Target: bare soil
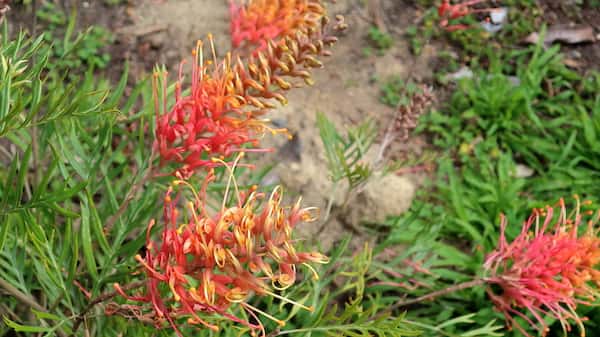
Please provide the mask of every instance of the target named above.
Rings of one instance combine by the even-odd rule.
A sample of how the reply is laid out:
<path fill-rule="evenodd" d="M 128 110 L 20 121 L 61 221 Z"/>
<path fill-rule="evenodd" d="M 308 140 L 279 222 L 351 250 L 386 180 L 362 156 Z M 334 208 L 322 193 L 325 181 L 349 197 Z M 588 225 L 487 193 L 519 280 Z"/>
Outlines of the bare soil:
<path fill-rule="evenodd" d="M 543 18 L 545 23 L 549 26 L 556 25 L 578 25 L 591 26 L 596 34 L 598 41 L 600 38 L 600 7 L 593 8 L 588 5 L 581 7 L 575 6 L 574 2 L 568 1 L 560 2 L 562 1 L 545 0 L 541 4 L 544 14 Z M 589 43 L 567 46 L 563 46 L 563 50 L 567 57 L 574 59 L 581 65 L 580 69 L 595 70 L 600 70 L 600 44 L 597 40 L 596 43 Z"/>

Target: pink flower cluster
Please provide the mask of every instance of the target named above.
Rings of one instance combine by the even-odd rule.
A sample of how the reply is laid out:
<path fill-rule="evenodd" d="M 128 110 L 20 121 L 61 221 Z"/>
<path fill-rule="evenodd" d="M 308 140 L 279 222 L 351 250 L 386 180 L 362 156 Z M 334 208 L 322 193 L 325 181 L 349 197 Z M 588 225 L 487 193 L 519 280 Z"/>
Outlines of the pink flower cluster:
<path fill-rule="evenodd" d="M 563 200 L 561 198 L 556 215 L 556 209 L 548 206 L 544 209 L 536 209 L 524 225 L 520 234 L 510 244 L 506 239 L 505 232 L 507 224 L 506 219 L 502 217 L 500 242 L 497 249 L 486 257 L 485 267 L 491 275 L 486 280 L 488 284 L 499 286 L 502 292 L 497 295 L 490 286 L 487 291 L 497 309 L 504 314 L 510 325 L 520 330 L 524 335 L 528 335 L 514 317 L 520 317 L 545 335 L 548 330 L 545 320 L 546 315 L 559 320 L 565 332 L 572 330 L 569 321 L 576 322 L 583 336 L 584 330 L 582 322 L 585 318 L 579 317 L 576 312 L 577 304 L 592 305 L 600 298 L 600 245 L 599 230 L 596 226 L 600 217 L 600 211 L 595 213 L 591 211 L 581 212 L 579 203 L 574 211 L 568 214 Z"/>
<path fill-rule="evenodd" d="M 204 60 L 203 44 L 200 40 L 193 54 L 191 84 L 188 90 L 184 90 L 183 63 L 180 68 L 178 81 L 175 87 L 174 105 L 169 108 L 165 73 L 154 73 L 154 93 L 156 116 L 156 138 L 154 146 L 158 151 L 163 165 L 174 163 L 176 176 L 187 178 L 200 169 L 209 169 L 223 164 L 213 158 L 224 160 L 237 152 L 268 151 L 260 148 L 259 140 L 266 132 L 277 133 L 287 133 L 285 129 L 272 128 L 264 115 L 270 110 L 275 108 L 274 100 L 286 105 L 285 92 L 302 84 L 291 81 L 297 78 L 306 84 L 313 84 L 310 69 L 324 66 L 317 58 L 330 55 L 327 47 L 333 45 L 338 39 L 330 33 L 346 29 L 341 17 L 334 25 L 330 25 L 319 0 L 289 0 L 267 1 L 255 0 L 238 7 L 232 3 L 232 8 L 236 8 L 236 13 L 232 20 L 244 30 L 257 31 L 249 35 L 234 33 L 234 41 L 248 38 L 252 41 L 259 38 L 264 49 L 254 49 L 255 53 L 243 58 L 244 53 L 228 53 L 222 60 L 218 60 L 211 35 L 208 37 L 212 59 Z M 274 24 L 285 28 L 273 30 L 262 27 L 272 18 Z M 265 29 L 272 33 L 256 33 Z M 269 20 L 261 14 L 273 17 Z"/>
<path fill-rule="evenodd" d="M 159 241 L 152 240 L 153 221 L 148 225 L 146 237 L 147 253 L 136 257 L 145 276 L 145 290 L 130 296 L 121 285 L 115 284 L 116 291 L 127 299 L 141 304 L 110 305 L 105 312 L 154 323 L 157 327 L 172 326 L 180 337 L 179 321 L 185 318 L 190 324 L 218 330 L 219 326 L 210 320 L 216 316 L 244 325 L 255 335 L 257 331 L 266 332 L 258 316 L 264 316 L 283 326 L 283 321 L 251 305 L 248 300 L 253 296 L 268 296 L 309 310 L 313 309 L 288 299 L 277 292 L 296 284 L 298 269 L 303 265 L 317 278 L 316 272 L 310 263 L 327 263 L 327 257 L 317 252 L 298 252 L 292 234 L 297 223 L 312 221 L 314 209 L 300 207 L 300 202 L 290 208 L 282 206 L 280 188 L 275 189 L 269 197 L 253 189 L 247 193 L 237 192 L 238 204 L 227 208 L 229 184 L 220 211 L 215 214 L 208 213 L 206 189 L 214 179 L 214 167 L 223 166 L 230 171 L 230 182 L 235 180 L 233 172 L 244 152 L 263 152 L 258 139 L 267 132 L 284 133 L 288 131 L 269 127 L 269 121 L 263 117 L 268 110 L 275 108 L 274 102 L 287 103 L 284 92 L 301 84 L 290 82 L 297 78 L 307 85 L 312 83 L 310 69 L 323 66 L 317 58 L 329 55 L 327 48 L 338 40 L 329 31 L 343 30 L 345 25 L 340 17 L 331 28 L 320 0 L 248 0 L 238 7 L 232 3 L 233 19 L 232 26 L 233 40 L 240 43 L 244 40 L 263 46 L 247 57 L 230 53 L 218 61 L 212 38 L 209 34 L 211 60 L 204 60 L 203 43 L 199 41 L 193 53 L 192 71 L 189 89 L 184 89 L 183 62 L 179 71 L 179 79 L 175 86 L 174 105 L 169 107 L 169 97 L 165 72 L 155 72 L 153 80 L 156 127 L 153 148 L 160 156 L 161 166 L 175 165 L 173 175 L 178 178 L 170 185 L 163 202 L 163 225 Z M 198 171 L 206 174 L 200 191 L 194 190 L 190 178 Z M 173 196 L 175 186 L 188 188 Z M 232 165 L 226 161 L 236 153 L 238 157 Z M 186 201 L 183 195 L 193 196 Z"/>

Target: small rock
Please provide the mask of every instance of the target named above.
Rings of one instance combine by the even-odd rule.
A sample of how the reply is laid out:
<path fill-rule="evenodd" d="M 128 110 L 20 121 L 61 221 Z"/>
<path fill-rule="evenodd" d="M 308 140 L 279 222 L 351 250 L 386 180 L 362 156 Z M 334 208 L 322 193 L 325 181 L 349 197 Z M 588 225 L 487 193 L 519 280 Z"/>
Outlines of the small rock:
<path fill-rule="evenodd" d="M 549 45 L 555 42 L 562 42 L 568 44 L 578 44 L 588 42 L 595 42 L 595 37 L 594 32 L 592 27 L 587 25 L 556 25 L 548 28 L 544 37 L 543 44 Z M 541 35 L 537 32 L 533 32 L 524 39 L 523 41 L 530 44 L 535 44 L 541 41 Z"/>
<path fill-rule="evenodd" d="M 580 59 L 582 56 L 582 55 L 579 51 L 575 50 L 573 50 L 569 52 L 569 56 L 572 58 L 576 59 Z"/>
<path fill-rule="evenodd" d="M 159 49 L 163 46 L 165 41 L 167 38 L 166 32 L 162 31 L 161 32 L 157 32 L 153 34 L 148 35 L 146 39 L 150 43 L 151 47 L 155 49 Z"/>
<path fill-rule="evenodd" d="M 499 31 L 503 28 L 503 25 L 501 24 L 495 24 L 485 21 L 481 23 L 481 27 L 489 33 L 493 34 L 498 32 Z"/>
<path fill-rule="evenodd" d="M 388 216 L 396 216 L 406 211 L 410 206 L 416 190 L 416 184 L 407 177 L 390 174 L 373 177 L 367 183 L 361 193 L 357 196 L 356 203 L 362 206 L 352 208 L 347 216 L 346 222 L 357 224 L 364 222 L 373 223 L 383 223 Z"/>
<path fill-rule="evenodd" d="M 463 66 L 457 71 L 453 73 L 446 75 L 444 79 L 447 81 L 456 81 L 465 78 L 472 78 L 474 74 L 473 75 L 473 71 L 469 68 L 465 66 Z"/>
<path fill-rule="evenodd" d="M 490 14 L 491 22 L 494 24 L 500 25 L 504 23 L 507 17 L 508 11 L 509 10 L 505 7 L 501 7 L 491 11 Z"/>
<path fill-rule="evenodd" d="M 527 166 L 522 164 L 517 164 L 516 167 L 515 177 L 518 178 L 527 178 L 533 176 L 534 172 L 534 170 Z"/>

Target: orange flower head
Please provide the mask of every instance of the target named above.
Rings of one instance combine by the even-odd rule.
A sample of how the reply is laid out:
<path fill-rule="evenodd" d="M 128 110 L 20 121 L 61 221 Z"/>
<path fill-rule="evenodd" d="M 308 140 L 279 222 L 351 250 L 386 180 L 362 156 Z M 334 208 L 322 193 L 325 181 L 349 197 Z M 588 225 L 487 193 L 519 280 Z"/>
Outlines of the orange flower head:
<path fill-rule="evenodd" d="M 292 232 L 300 222 L 314 221 L 314 209 L 300 207 L 299 201 L 294 207 L 283 207 L 280 188 L 276 188 L 269 196 L 253 191 L 238 194 L 238 204 L 232 207 L 222 206 L 221 211 L 213 215 L 209 214 L 205 206 L 207 181 L 200 192 L 196 192 L 189 183 L 179 180 L 175 185 L 188 187 L 194 197 L 190 202 L 184 201 L 180 194 L 172 198 L 173 188 L 169 188 L 165 197 L 162 235 L 159 243 L 150 239 L 154 221 L 148 226 L 146 255 L 136 257 L 145 272 L 147 280 L 146 291 L 142 295 L 130 296 L 120 291 L 127 299 L 151 304 L 154 319 L 160 328 L 167 321 L 181 337 L 177 321 L 185 317 L 189 323 L 202 325 L 213 330 L 218 330 L 218 326 L 210 322 L 210 317 L 216 315 L 243 325 L 253 332 L 260 331 L 264 337 L 265 332 L 259 316 L 267 317 L 282 326 L 286 323 L 251 305 L 247 300 L 252 296 L 270 296 L 286 303 L 291 303 L 312 312 L 312 308 L 293 301 L 277 293 L 294 285 L 298 277 L 298 268 L 304 265 L 313 277 L 318 277 L 311 263 L 328 263 L 328 258 L 318 252 L 304 252 L 296 250 Z M 236 307 L 249 315 L 235 315 Z M 183 224 L 180 214 L 188 214 Z M 185 206 L 185 211 L 178 211 L 180 206 Z M 242 317 L 252 317 L 251 321 Z"/>
<path fill-rule="evenodd" d="M 576 305 L 592 305 L 600 296 L 600 271 L 600 240 L 597 226 L 600 212 L 582 211 L 577 197 L 577 208 L 568 216 L 563 199 L 559 203 L 557 215 L 554 208 L 549 206 L 544 209 L 536 209 L 524 225 L 520 234 L 511 243 L 507 242 L 505 235 L 506 219 L 502 216 L 500 241 L 496 250 L 486 257 L 485 267 L 491 274 L 487 280 L 488 284 L 497 285 L 503 291 L 497 295 L 490 287 L 487 292 L 498 310 L 503 313 L 510 325 L 519 329 L 524 335 L 528 335 L 516 321 L 514 316 L 522 318 L 545 335 L 548 330 L 543 316 L 549 316 L 559 320 L 566 333 L 571 329 L 569 321 L 573 321 L 579 326 L 582 337 L 585 333 L 583 319 L 576 314 Z M 533 319 L 525 313 L 530 312 Z"/>
<path fill-rule="evenodd" d="M 260 147 L 260 139 L 267 132 L 275 134 L 288 131 L 270 127 L 269 120 L 263 117 L 267 112 L 275 108 L 274 101 L 287 105 L 286 91 L 303 84 L 291 81 L 297 79 L 309 85 L 313 83 L 310 70 L 323 66 L 317 58 L 331 53 L 326 49 L 338 40 L 332 33 L 346 28 L 341 18 L 332 26 L 326 17 L 322 17 L 317 28 L 297 29 L 293 37 L 282 37 L 278 43 L 268 41 L 264 50 L 244 59 L 227 54 L 223 60 L 217 60 L 212 38 L 209 34 L 211 60 L 204 60 L 203 43 L 199 41 L 193 53 L 191 84 L 190 89 L 184 92 L 183 67 L 179 70 L 179 81 L 175 84 L 174 105 L 169 108 L 165 73 L 154 73 L 154 91 L 156 118 L 156 134 L 155 145 L 160 155 L 162 164 L 177 163 L 176 175 L 186 178 L 199 169 L 209 169 L 222 164 L 213 158 L 227 158 L 238 152 L 269 151 Z"/>
<path fill-rule="evenodd" d="M 215 57 L 211 60 L 204 60 L 203 45 L 200 40 L 193 54 L 191 85 L 188 92 L 184 95 L 182 89 L 184 82 L 182 71 L 183 63 L 180 68 L 179 79 L 175 87 L 175 102 L 171 110 L 167 109 L 166 73 L 154 73 L 154 84 L 156 119 L 156 146 L 160 154 L 162 163 L 179 163 L 178 171 L 184 178 L 199 168 L 210 168 L 221 165 L 212 158 L 228 157 L 237 152 L 246 151 L 268 151 L 264 149 L 253 149 L 259 144 L 259 139 L 266 129 L 274 133 L 286 131 L 282 129 L 272 129 L 267 126 L 268 121 L 260 118 L 264 111 L 249 111 L 247 97 L 243 95 L 245 90 L 241 86 L 240 68 L 232 65 L 230 56 L 219 62 Z M 215 55 L 212 39 L 209 35 L 212 53 Z"/>
<path fill-rule="evenodd" d="M 293 36 L 299 31 L 318 28 L 321 20 L 325 14 L 325 10 L 320 0 L 248 0 L 239 5 L 233 0 L 230 3 L 231 22 L 230 27 L 233 47 L 238 48 L 245 44 L 256 46 L 258 50 L 266 50 L 267 42 Z"/>

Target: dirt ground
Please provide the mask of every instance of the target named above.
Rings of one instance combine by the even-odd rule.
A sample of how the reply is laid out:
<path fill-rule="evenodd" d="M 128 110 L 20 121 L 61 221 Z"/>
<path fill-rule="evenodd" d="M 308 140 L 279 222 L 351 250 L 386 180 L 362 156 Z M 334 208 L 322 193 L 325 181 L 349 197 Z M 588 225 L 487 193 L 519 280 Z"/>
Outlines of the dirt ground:
<path fill-rule="evenodd" d="M 574 7 L 574 3 L 548 0 L 542 2 L 542 8 L 544 13 L 543 20 L 548 26 L 557 25 L 568 26 L 574 24 L 589 26 L 594 30 L 597 35 L 596 39 L 600 41 L 600 8 L 579 10 Z M 580 69 L 596 70 L 600 70 L 600 43 L 591 43 L 563 46 L 566 57 L 574 59 L 580 64 Z"/>

